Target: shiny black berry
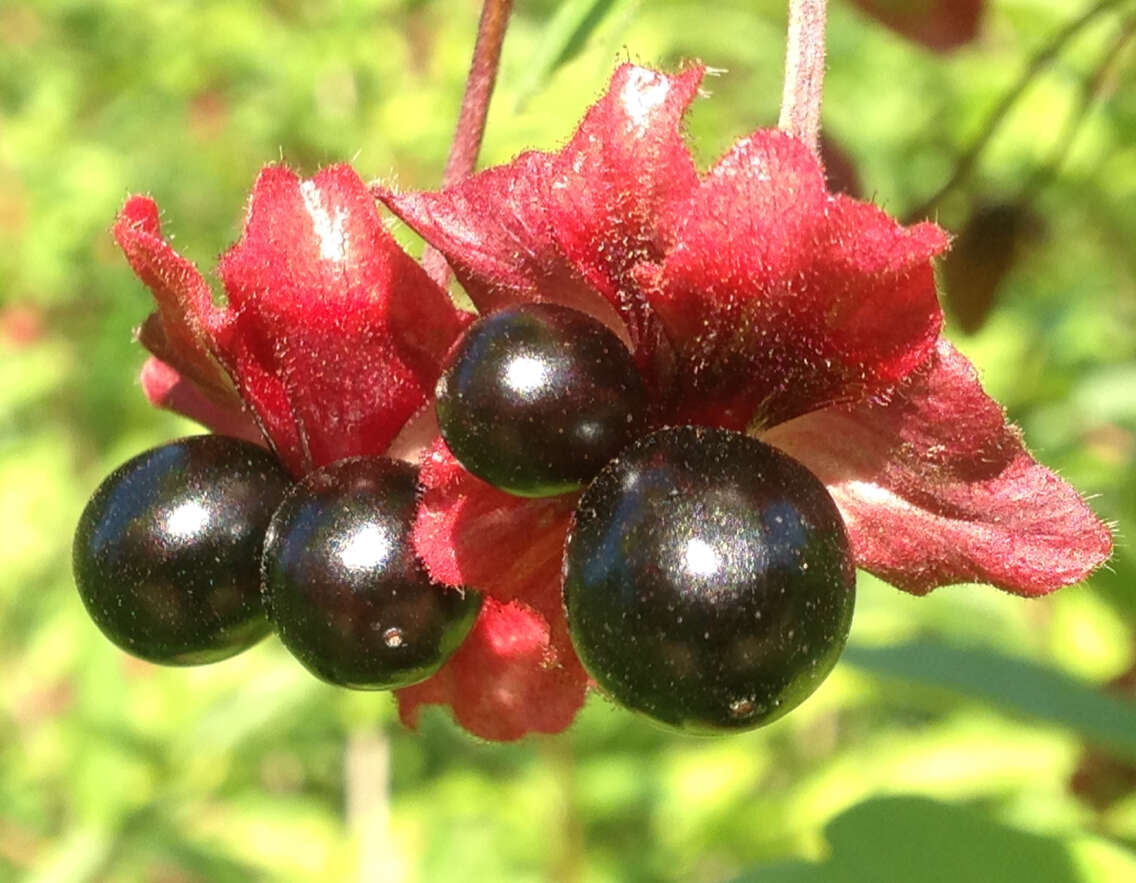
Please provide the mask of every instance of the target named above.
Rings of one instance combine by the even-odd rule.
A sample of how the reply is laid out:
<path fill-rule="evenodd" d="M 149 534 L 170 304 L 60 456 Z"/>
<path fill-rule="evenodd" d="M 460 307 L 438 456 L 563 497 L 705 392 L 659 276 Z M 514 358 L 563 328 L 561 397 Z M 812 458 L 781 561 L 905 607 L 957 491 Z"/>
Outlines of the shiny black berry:
<path fill-rule="evenodd" d="M 119 467 L 100 485 L 82 513 L 73 542 L 73 570 L 78 591 L 92 619 L 112 642 L 132 654 L 155 663 L 182 665 L 209 663 L 239 653 L 269 632 L 259 595 L 259 560 L 267 523 L 292 483 L 270 452 L 240 439 L 206 435 L 177 440 L 139 455 Z"/>
<path fill-rule="evenodd" d="M 697 733 L 749 728 L 770 722 L 799 704 L 817 687 L 834 665 L 849 633 L 854 601 L 854 571 L 842 518 L 823 484 L 800 463 L 760 441 L 726 430 L 681 427 L 661 430 L 639 440 L 602 471 L 582 496 L 566 548 L 564 600 L 572 640 L 584 666 L 601 687 L 617 701 L 673 727 Z"/>
<path fill-rule="evenodd" d="M 273 518 L 265 544 L 262 575 L 265 605 L 284 645 L 310 672 L 331 683 L 359 689 L 390 689 L 406 686 L 429 677 L 461 643 L 472 626 L 480 606 L 480 595 L 433 583 L 414 553 L 410 533 L 416 498 L 416 469 L 408 463 L 379 457 L 345 459 L 311 473 L 291 492 Z"/>
<path fill-rule="evenodd" d="M 612 331 L 588 315 L 554 304 L 528 304 L 508 308 L 479 319 L 466 330 L 438 383 L 436 406 L 441 432 L 450 450 L 466 469 L 496 487 L 521 496 L 549 496 L 580 489 L 617 453 L 642 432 L 647 394 L 627 348 Z"/>

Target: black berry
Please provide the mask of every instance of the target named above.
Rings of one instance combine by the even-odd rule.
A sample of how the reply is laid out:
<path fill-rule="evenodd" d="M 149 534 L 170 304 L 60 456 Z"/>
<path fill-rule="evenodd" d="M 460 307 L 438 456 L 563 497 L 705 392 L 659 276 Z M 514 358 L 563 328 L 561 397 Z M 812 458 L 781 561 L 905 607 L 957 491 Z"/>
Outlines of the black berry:
<path fill-rule="evenodd" d="M 265 605 L 284 645 L 314 675 L 334 684 L 361 689 L 391 689 L 409 685 L 429 677 L 461 643 L 472 626 L 480 605 L 480 595 L 433 583 L 414 553 L 410 535 L 416 500 L 416 469 L 408 463 L 379 457 L 346 459 L 308 474 L 283 503 L 272 520 L 265 544 L 262 575 Z"/>
<path fill-rule="evenodd" d="M 477 320 L 466 330 L 438 383 L 436 408 L 442 435 L 453 454 L 471 473 L 512 494 L 535 497 L 554 495 L 580 489 L 614 456 L 641 432 L 647 400 L 643 384 L 627 348 L 612 331 L 588 315 L 554 304 L 527 304 L 502 310 Z"/>
<path fill-rule="evenodd" d="M 292 483 L 271 453 L 246 441 L 219 436 L 196 436 L 168 443 L 131 459 L 106 478 L 83 510 L 73 542 L 73 568 L 78 591 L 92 619 L 113 643 L 132 654 L 152 662 L 177 665 L 210 663 L 230 656 L 255 643 L 269 631 L 259 596 L 259 561 L 265 531 L 272 514 Z"/>
<path fill-rule="evenodd" d="M 564 599 L 571 636 L 582 663 L 600 686 L 617 701 L 671 726 L 697 733 L 749 728 L 772 721 L 802 702 L 821 682 L 837 661 L 850 627 L 854 601 L 854 571 L 841 515 L 821 482 L 796 460 L 759 441 L 724 429 L 666 428 L 640 439 L 601 472 L 581 497 L 566 549 Z"/>

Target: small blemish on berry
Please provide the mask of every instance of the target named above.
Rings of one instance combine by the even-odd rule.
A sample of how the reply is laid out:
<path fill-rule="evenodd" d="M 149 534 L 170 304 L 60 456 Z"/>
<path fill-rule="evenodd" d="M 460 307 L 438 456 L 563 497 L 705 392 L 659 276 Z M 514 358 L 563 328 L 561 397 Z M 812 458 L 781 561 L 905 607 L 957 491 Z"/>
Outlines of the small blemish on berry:
<path fill-rule="evenodd" d="M 753 713 L 755 706 L 754 700 L 748 697 L 734 700 L 729 703 L 729 712 L 732 717 L 736 719 L 741 719 L 747 717 Z"/>

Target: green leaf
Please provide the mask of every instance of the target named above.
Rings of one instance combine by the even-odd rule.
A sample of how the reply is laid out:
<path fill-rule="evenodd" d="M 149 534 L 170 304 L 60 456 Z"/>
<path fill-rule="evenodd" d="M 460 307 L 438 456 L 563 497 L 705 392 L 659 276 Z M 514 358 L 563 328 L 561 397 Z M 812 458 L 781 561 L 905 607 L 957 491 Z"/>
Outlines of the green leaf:
<path fill-rule="evenodd" d="M 988 702 L 1012 713 L 1024 715 L 1073 730 L 1088 741 L 1113 750 L 1127 758 L 1136 760 L 1136 705 L 1108 695 L 1063 673 L 1023 659 L 1011 657 L 980 647 L 960 647 L 932 642 L 914 642 L 906 644 L 882 647 L 848 646 L 843 659 L 854 666 L 874 674 L 947 690 Z"/>
<path fill-rule="evenodd" d="M 881 881 L 919 881 L 923 883 L 975 883 L 1028 881 L 1032 883 L 1077 883 L 1081 881 L 1103 883 L 1102 877 L 1088 866 L 1083 853 L 1097 849 L 1098 841 L 1048 838 L 1009 827 L 973 809 L 915 797 L 884 797 L 864 801 L 834 819 L 825 829 L 833 853 L 825 863 L 787 862 L 750 869 L 734 883 L 877 883 Z M 1117 874 L 1136 871 L 1136 861 L 1127 852 L 1111 846 L 1108 879 L 1125 879 Z"/>
<path fill-rule="evenodd" d="M 534 55 L 532 63 L 518 90 L 517 104 L 518 110 L 546 84 L 556 70 L 579 54 L 588 39 L 613 10 L 623 5 L 622 0 L 568 0 L 559 9 L 546 28 Z"/>

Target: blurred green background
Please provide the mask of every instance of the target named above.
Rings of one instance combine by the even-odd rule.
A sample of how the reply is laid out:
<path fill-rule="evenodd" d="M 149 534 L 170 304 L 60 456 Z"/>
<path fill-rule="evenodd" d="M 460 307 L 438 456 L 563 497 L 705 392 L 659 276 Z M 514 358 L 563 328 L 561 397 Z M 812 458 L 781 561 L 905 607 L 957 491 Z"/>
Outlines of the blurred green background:
<path fill-rule="evenodd" d="M 980 586 L 951 587 L 917 600 L 863 575 L 850 648 L 830 680 L 799 710 L 763 731 L 711 741 L 669 735 L 594 697 L 568 734 L 502 746 L 475 742 L 433 709 L 416 735 L 399 729 L 388 696 L 340 692 L 308 678 L 273 639 L 222 665 L 166 671 L 127 658 L 103 639 L 86 617 L 70 580 L 69 539 L 82 504 L 101 478 L 128 455 L 196 428 L 146 406 L 136 380 L 144 355 L 130 334 L 151 307 L 108 232 L 127 192 L 152 193 L 179 248 L 206 270 L 237 234 L 247 190 L 261 164 L 283 158 L 307 174 L 340 159 L 407 187 L 434 187 L 445 159 L 479 10 L 476 0 L 5 0 L 0 6 L 0 659 L 0 880 L 71 881 L 385 880 L 570 881 L 1136 881 L 1136 551 L 1136 113 L 1131 3 L 1115 3 L 1064 43 L 1011 108 L 966 180 L 933 207 L 942 224 L 963 234 L 945 272 L 950 335 L 977 364 L 1040 458 L 1093 498 L 1098 513 L 1117 524 L 1117 554 L 1088 584 L 1029 602 Z M 564 140 L 620 58 L 667 66 L 695 57 L 724 70 L 689 116 L 690 140 L 705 165 L 738 136 L 777 119 L 785 16 L 781 0 L 568 0 L 518 0 L 482 156 L 484 165 Z M 946 56 L 929 53 L 839 0 L 832 0 L 825 129 L 858 170 L 865 196 L 903 217 L 936 191 L 1037 51 L 1086 6 L 1067 0 L 1000 0 L 987 4 L 979 39 Z"/>

